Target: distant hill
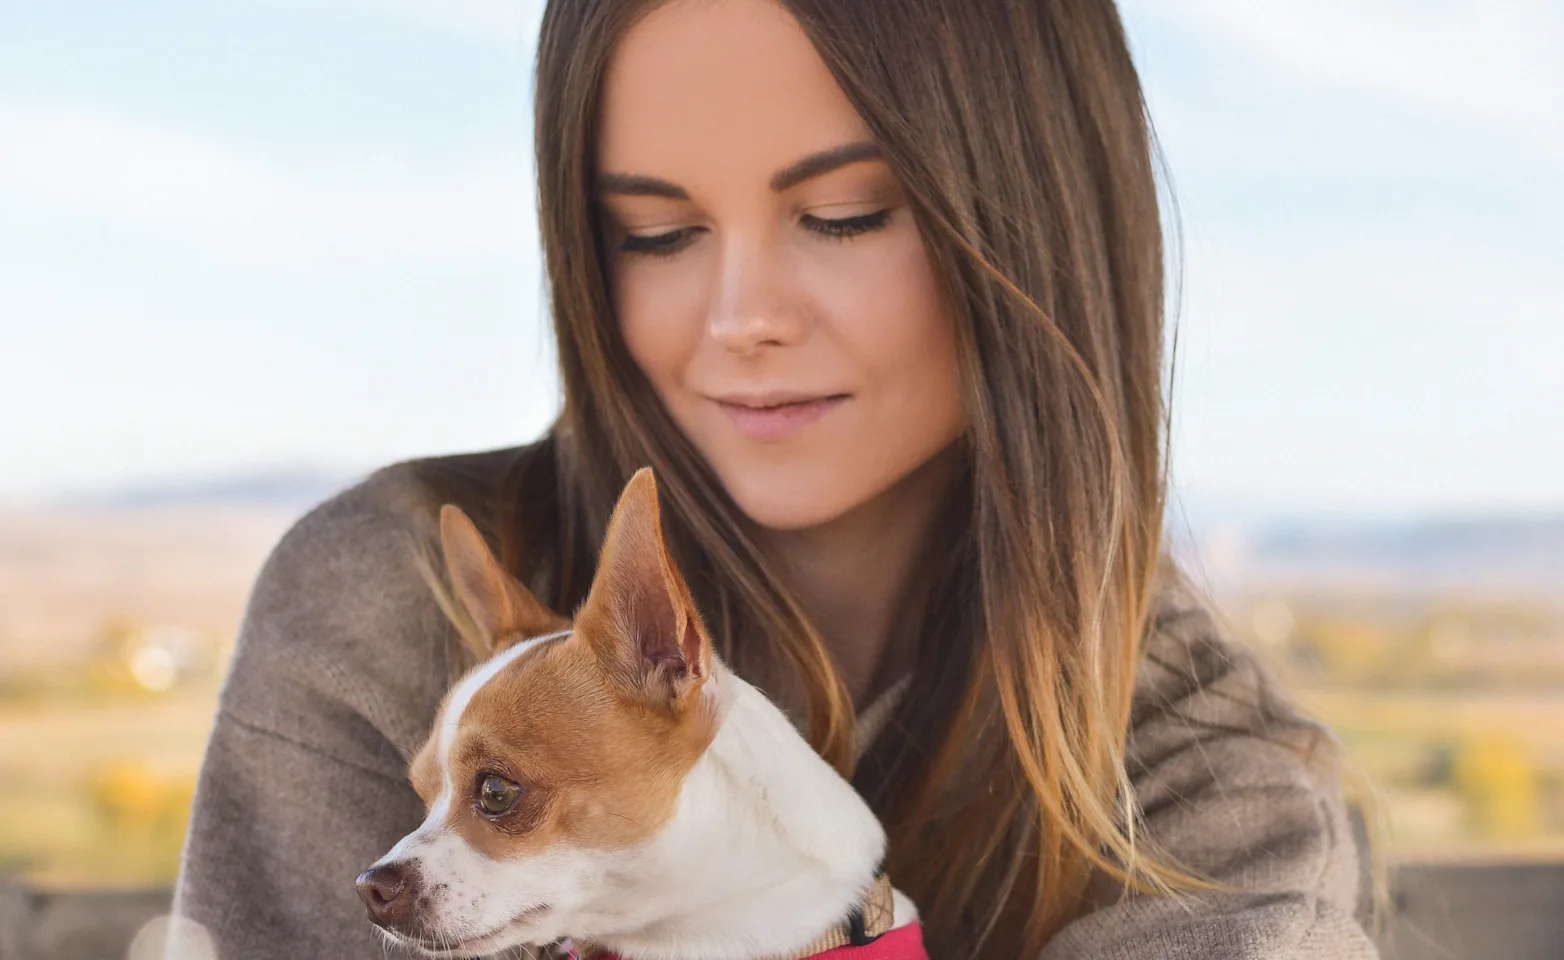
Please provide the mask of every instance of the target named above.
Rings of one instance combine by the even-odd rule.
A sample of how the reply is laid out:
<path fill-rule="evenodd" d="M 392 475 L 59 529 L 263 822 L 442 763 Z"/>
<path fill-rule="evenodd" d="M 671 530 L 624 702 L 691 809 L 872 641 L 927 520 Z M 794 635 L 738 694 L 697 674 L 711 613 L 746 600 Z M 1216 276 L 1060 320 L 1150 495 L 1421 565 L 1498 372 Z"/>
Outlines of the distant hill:
<path fill-rule="evenodd" d="M 1564 602 L 1564 514 L 1483 518 L 1399 520 L 1394 522 L 1247 518 L 1241 522 L 1213 522 L 1191 527 L 1181 538 L 1188 554 L 1190 545 L 1216 587 L 1240 587 L 1279 581 L 1333 585 L 1364 584 L 1415 590 L 1463 589 L 1538 594 Z"/>
<path fill-rule="evenodd" d="M 1278 510 L 1250 507 L 1211 498 L 1184 499 L 1170 512 L 1169 535 L 1178 554 L 1217 589 L 1239 589 L 1281 582 L 1327 586 L 1370 585 L 1418 591 L 1468 588 L 1541 594 L 1564 602 L 1564 511 L 1528 516 L 1378 520 L 1295 517 Z M 60 507 L 135 511 L 142 508 L 255 507 L 300 513 L 355 481 L 352 475 L 321 470 L 280 469 L 131 487 L 96 496 L 69 498 Z"/>
<path fill-rule="evenodd" d="M 251 506 L 303 510 L 323 500 L 354 482 L 356 478 L 349 475 L 307 470 L 277 470 L 132 486 L 102 494 L 72 498 L 62 505 L 68 506 L 121 509 L 180 506 Z"/>

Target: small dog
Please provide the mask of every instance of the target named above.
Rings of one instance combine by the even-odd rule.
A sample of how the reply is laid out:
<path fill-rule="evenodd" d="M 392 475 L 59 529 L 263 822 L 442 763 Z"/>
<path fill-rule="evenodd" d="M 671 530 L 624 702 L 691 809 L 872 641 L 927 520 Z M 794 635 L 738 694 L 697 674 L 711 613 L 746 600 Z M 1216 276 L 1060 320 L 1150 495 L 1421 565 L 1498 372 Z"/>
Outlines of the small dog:
<path fill-rule="evenodd" d="M 838 960 L 926 960 L 916 909 L 879 871 L 887 842 L 882 826 L 853 788 L 811 749 L 775 704 L 723 666 L 662 540 L 655 481 L 645 468 L 628 483 L 612 515 L 595 579 L 573 624 L 550 611 L 498 563 L 469 519 L 452 505 L 441 512 L 441 538 L 454 592 L 487 640 L 486 658 L 447 694 L 428 740 L 411 764 L 411 781 L 428 808 L 427 819 L 359 877 L 356 886 L 373 922 L 393 941 L 435 957 L 473 957 L 523 945 L 563 944 L 578 956 L 651 960 L 778 960 L 822 956 Z"/>

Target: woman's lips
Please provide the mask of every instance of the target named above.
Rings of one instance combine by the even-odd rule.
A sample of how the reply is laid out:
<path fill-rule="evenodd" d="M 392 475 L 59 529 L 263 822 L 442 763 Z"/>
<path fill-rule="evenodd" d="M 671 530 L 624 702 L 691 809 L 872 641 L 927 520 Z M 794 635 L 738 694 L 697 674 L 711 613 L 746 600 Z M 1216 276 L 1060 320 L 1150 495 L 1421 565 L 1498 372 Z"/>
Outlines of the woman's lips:
<path fill-rule="evenodd" d="M 820 419 L 849 399 L 847 394 L 829 396 L 776 403 L 756 403 L 717 399 L 716 403 L 743 434 L 756 441 L 772 441 L 787 438 Z"/>

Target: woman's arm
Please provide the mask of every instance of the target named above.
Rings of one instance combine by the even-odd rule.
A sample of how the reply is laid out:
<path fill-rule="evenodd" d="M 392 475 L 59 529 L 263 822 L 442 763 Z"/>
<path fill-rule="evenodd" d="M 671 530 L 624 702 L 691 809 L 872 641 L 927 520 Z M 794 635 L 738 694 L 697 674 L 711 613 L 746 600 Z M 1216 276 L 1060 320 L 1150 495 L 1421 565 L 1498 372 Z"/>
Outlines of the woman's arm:
<path fill-rule="evenodd" d="M 274 550 L 253 590 L 200 775 L 176 898 L 176 912 L 207 927 L 222 960 L 287 957 L 382 958 L 383 950 L 354 891 L 354 878 L 423 818 L 422 805 L 406 780 L 406 759 L 421 741 L 449 678 L 445 622 L 409 560 L 412 524 L 420 513 L 407 468 L 393 467 L 327 502 L 298 523 Z"/>
<path fill-rule="evenodd" d="M 1336 746 L 1325 731 L 1286 702 L 1269 673 L 1250 654 L 1227 643 L 1211 614 L 1183 589 L 1173 593 L 1157 619 L 1140 679 L 1128 748 L 1131 778 L 1144 819 L 1143 836 L 1185 867 L 1235 888 L 1232 893 L 1200 894 L 1187 907 L 1160 897 L 1109 895 L 1107 904 L 1066 926 L 1046 947 L 1042 960 L 1346 960 L 1376 957 L 1375 947 L 1356 919 L 1361 864 L 1340 786 L 1329 759 Z M 1316 738 L 1320 749 L 1313 762 L 1300 753 Z"/>

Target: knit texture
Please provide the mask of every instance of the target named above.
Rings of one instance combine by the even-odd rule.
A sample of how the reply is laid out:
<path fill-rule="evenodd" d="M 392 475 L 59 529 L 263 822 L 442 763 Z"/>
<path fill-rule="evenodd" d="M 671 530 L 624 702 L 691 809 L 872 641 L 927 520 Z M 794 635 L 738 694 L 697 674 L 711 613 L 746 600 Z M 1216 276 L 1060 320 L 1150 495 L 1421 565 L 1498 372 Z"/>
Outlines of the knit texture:
<path fill-rule="evenodd" d="M 254 586 L 203 763 L 176 898 L 176 910 L 209 929 L 221 960 L 322 957 L 382 960 L 386 952 L 355 893 L 353 878 L 423 820 L 423 808 L 407 779 L 407 764 L 426 734 L 451 675 L 447 624 L 409 560 L 414 531 L 429 515 L 410 466 L 390 467 L 321 505 L 297 523 L 276 547 Z M 1360 867 L 1340 787 L 1327 765 L 1309 762 L 1297 746 L 1326 733 L 1290 705 L 1252 655 L 1226 641 L 1210 613 L 1188 593 L 1170 587 L 1161 598 L 1138 679 L 1128 748 L 1129 772 L 1144 819 L 1141 836 L 1173 859 L 1228 885 L 1234 891 L 1181 902 L 1098 889 L 1095 909 L 1068 925 L 1047 945 L 1041 960 L 1344 960 L 1376 956 L 1355 915 Z M 504 451 L 462 458 L 468 474 L 502 471 L 511 454 Z M 476 515 L 483 504 L 460 504 Z"/>

